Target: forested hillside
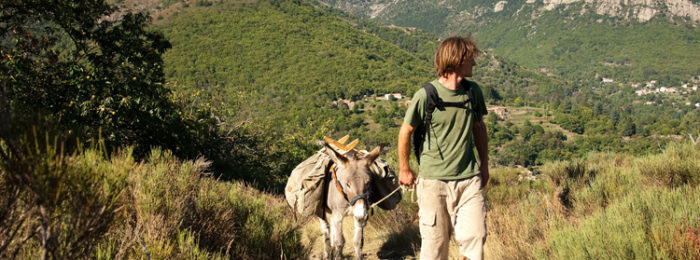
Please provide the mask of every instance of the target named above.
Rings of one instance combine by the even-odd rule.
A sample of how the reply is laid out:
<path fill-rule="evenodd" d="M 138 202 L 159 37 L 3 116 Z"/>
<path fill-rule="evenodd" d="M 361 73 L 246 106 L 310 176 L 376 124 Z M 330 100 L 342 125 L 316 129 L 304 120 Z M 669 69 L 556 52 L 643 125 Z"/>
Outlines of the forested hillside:
<path fill-rule="evenodd" d="M 412 1 L 395 2 L 387 1 L 367 2 L 361 1 L 327 0 L 329 4 L 387 24 L 421 28 L 444 36 L 474 32 L 486 48 L 493 48 L 494 52 L 527 67 L 535 69 L 546 69 L 556 73 L 581 80 L 591 80 L 600 76 L 629 84 L 657 80 L 667 86 L 677 86 L 700 74 L 698 59 L 700 36 L 700 6 L 689 1 L 673 0 L 653 2 L 632 1 L 623 3 L 602 0 L 585 2 L 577 1 L 558 2 L 554 1 Z"/>
<path fill-rule="evenodd" d="M 260 1 L 255 3 L 216 2 L 184 8 L 178 15 L 163 20 L 158 27 L 173 42 L 173 48 L 165 54 L 166 72 L 170 87 L 191 97 L 192 102 L 211 107 L 229 126 L 242 126 L 268 137 L 263 149 L 290 150 L 268 163 L 282 174 L 315 149 L 312 143 L 323 135 L 351 135 L 370 145 L 383 142 L 394 144 L 405 101 L 373 103 L 377 95 L 396 92 L 410 96 L 420 83 L 433 77 L 431 59 L 438 37 L 418 29 L 382 27 L 378 24 L 317 3 Z M 663 135 L 684 134 L 698 124 L 694 119 L 700 116 L 692 107 L 678 106 L 669 101 L 650 106 L 637 99 L 629 87 L 623 91 L 597 82 L 582 81 L 531 70 L 488 52 L 477 60 L 475 79 L 485 88 L 489 105 L 536 106 L 539 115 L 522 120 L 514 127 L 513 122 L 489 120 L 495 161 L 506 164 L 537 165 L 547 160 L 574 158 L 593 150 L 608 150 L 643 154 L 667 142 Z M 537 122 L 553 122 L 578 136 L 562 133 L 561 128 L 536 125 Z M 624 142 L 621 136 L 639 136 L 655 138 L 634 138 Z M 342 99 L 357 105 L 352 107 L 339 103 Z"/>
<path fill-rule="evenodd" d="M 581 92 L 548 105 L 555 108 L 562 104 L 594 108 L 596 116 L 606 116 L 616 128 L 621 119 L 635 126 L 632 134 L 651 135 L 685 134 L 697 130 L 700 117 L 700 92 L 697 87 L 700 83 L 700 30 L 697 17 L 700 7 L 695 3 L 674 0 L 646 3 L 635 1 L 621 3 L 602 0 L 584 3 L 578 2 L 500 1 L 496 3 L 480 1 L 409 1 L 399 2 L 323 1 L 332 5 L 386 24 L 421 28 L 445 37 L 449 35 L 473 33 L 484 48 L 501 57 L 527 68 L 561 76 Z M 559 111 L 566 115 L 559 118 L 568 122 L 572 115 L 566 107 Z M 583 132 L 583 127 L 567 127 L 572 131 Z M 581 120 L 578 124 L 586 124 Z"/>
<path fill-rule="evenodd" d="M 215 3 L 210 6 L 191 6 L 157 27 L 172 41 L 173 48 L 165 53 L 165 71 L 170 87 L 178 93 L 190 93 L 188 99 L 211 108 L 230 126 L 240 125 L 271 138 L 268 149 L 282 149 L 292 151 L 275 161 L 277 168 L 287 170 L 314 150 L 313 143 L 323 135 L 349 134 L 369 145 L 385 142 L 393 145 L 407 99 L 390 102 L 373 102 L 385 93 L 401 93 L 410 97 L 420 84 L 433 78 L 431 53 L 437 43 L 437 37 L 420 31 L 406 32 L 398 28 L 386 28 L 370 21 L 357 19 L 341 12 L 326 9 L 303 2 L 281 1 L 261 1 L 254 3 Z M 574 92 L 574 88 L 563 80 L 530 71 L 486 53 L 479 61 L 482 84 L 490 103 L 496 104 L 505 97 L 511 101 L 520 95 L 531 103 L 560 99 Z M 339 99 L 359 103 L 355 108 L 338 105 Z M 547 97 L 531 93 L 548 93 Z"/>

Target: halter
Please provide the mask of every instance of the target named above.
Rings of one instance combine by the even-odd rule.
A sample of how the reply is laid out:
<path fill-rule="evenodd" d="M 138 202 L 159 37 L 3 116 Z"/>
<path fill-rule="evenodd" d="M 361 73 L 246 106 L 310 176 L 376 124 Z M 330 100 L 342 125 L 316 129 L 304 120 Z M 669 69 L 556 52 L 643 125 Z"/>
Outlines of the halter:
<path fill-rule="evenodd" d="M 364 193 L 356 196 L 349 200 L 346 194 L 343 190 L 341 185 L 337 178 L 336 173 L 336 164 L 331 167 L 332 176 L 336 187 L 339 192 L 346 201 L 348 201 L 351 206 L 355 206 L 354 205 L 357 201 L 361 199 L 366 200 L 364 201 L 368 203 L 370 194 L 371 189 L 367 189 Z"/>

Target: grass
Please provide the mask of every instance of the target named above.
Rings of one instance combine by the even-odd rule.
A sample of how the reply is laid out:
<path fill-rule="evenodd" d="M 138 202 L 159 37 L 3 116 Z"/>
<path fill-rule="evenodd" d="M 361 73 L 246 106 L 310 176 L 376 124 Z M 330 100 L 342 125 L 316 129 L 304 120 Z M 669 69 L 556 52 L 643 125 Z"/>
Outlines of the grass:
<path fill-rule="evenodd" d="M 488 210 L 487 225 L 488 234 L 485 250 L 485 259 L 696 259 L 700 249 L 700 207 L 700 190 L 697 185 L 700 178 L 700 149 L 690 144 L 670 143 L 661 153 L 641 156 L 596 152 L 577 160 L 553 162 L 543 165 L 540 173 L 531 178 L 519 169 L 505 168 L 494 168 L 491 172 L 491 182 L 485 190 Z M 420 252 L 420 237 L 415 219 L 417 208 L 406 193 L 403 201 L 396 210 L 378 212 L 370 218 L 366 234 L 365 252 L 368 259 L 384 259 L 417 258 Z M 320 236 L 317 223 L 312 221 L 305 233 L 311 232 Z M 345 226 L 346 239 L 352 235 L 352 225 L 348 221 Z M 451 256 L 457 257 L 458 247 L 453 242 L 450 247 Z M 319 239 L 311 246 L 320 254 L 322 246 Z M 346 245 L 345 256 L 352 256 L 351 246 Z"/>
<path fill-rule="evenodd" d="M 519 126 L 523 126 L 527 120 L 534 125 L 539 125 L 546 131 L 556 131 L 563 132 L 567 137 L 567 139 L 571 139 L 582 135 L 575 133 L 565 129 L 558 125 L 551 122 L 552 119 L 554 119 L 553 111 L 549 111 L 549 115 L 545 117 L 546 110 L 542 108 L 532 107 L 523 107 L 507 107 L 508 113 L 508 117 L 507 121 Z"/>
<path fill-rule="evenodd" d="M 128 148 L 108 156 L 98 144 L 66 155 L 57 142 L 48 139 L 27 141 L 18 149 L 12 149 L 5 143 L 0 143 L 3 154 L 0 169 L 0 258 L 81 258 L 110 259 L 133 258 L 176 259 L 270 259 L 274 258 L 305 259 L 320 255 L 321 244 L 317 221 L 310 219 L 296 220 L 280 196 L 259 191 L 241 183 L 224 182 L 208 177 L 206 160 L 181 161 L 167 151 L 153 150 L 144 162 L 135 162 Z M 486 188 L 488 236 L 484 251 L 487 259 L 694 259 L 700 251 L 700 188 L 700 148 L 688 143 L 669 143 L 661 153 L 637 156 L 609 153 L 592 153 L 581 159 L 548 163 L 531 179 L 517 169 L 493 168 L 491 184 Z M 404 194 L 404 201 L 393 211 L 375 210 L 366 228 L 365 253 L 367 258 L 414 258 L 419 255 L 420 237 L 416 221 L 417 205 L 410 201 L 410 194 Z M 348 218 L 345 224 L 346 244 L 344 255 L 352 257 L 352 224 Z M 450 250 L 455 257 L 457 246 L 453 243 Z"/>
<path fill-rule="evenodd" d="M 7 144 L 0 145 L 7 156 L 0 159 L 0 231 L 0 258 L 36 259 L 45 256 L 52 258 L 130 259 L 135 258 L 172 259 L 275 259 L 279 258 L 294 259 L 306 258 L 309 250 L 301 242 L 300 226 L 294 219 L 281 198 L 252 188 L 242 183 L 225 182 L 214 179 L 205 170 L 210 163 L 204 160 L 180 161 L 168 151 L 153 150 L 144 162 L 135 162 L 129 148 L 109 156 L 99 146 L 80 149 L 72 154 L 64 154 L 54 142 L 31 142 L 18 149 L 9 149 Z"/>
<path fill-rule="evenodd" d="M 693 243 L 681 240 L 674 245 L 674 236 L 678 241 L 680 229 L 687 234 L 698 227 L 698 223 L 684 224 L 684 220 L 695 220 L 700 217 L 698 180 L 700 180 L 700 151 L 696 145 L 671 143 L 661 153 L 637 157 L 608 153 L 592 153 L 583 159 L 545 164 L 537 180 L 517 181 L 517 174 L 510 170 L 493 171 L 494 180 L 487 189 L 489 204 L 488 224 L 489 234 L 486 246 L 487 258 L 500 259 L 673 259 L 692 257 Z"/>

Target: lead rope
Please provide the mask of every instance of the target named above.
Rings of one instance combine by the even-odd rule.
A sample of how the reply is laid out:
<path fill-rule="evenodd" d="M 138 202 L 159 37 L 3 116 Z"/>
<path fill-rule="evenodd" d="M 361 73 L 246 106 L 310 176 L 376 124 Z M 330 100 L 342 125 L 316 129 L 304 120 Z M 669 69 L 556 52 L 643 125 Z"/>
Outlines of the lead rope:
<path fill-rule="evenodd" d="M 372 208 L 376 206 L 380 203 L 387 199 L 397 192 L 399 190 L 403 187 L 400 186 L 398 187 L 386 196 L 384 197 L 380 200 L 374 203 L 369 207 Z"/>

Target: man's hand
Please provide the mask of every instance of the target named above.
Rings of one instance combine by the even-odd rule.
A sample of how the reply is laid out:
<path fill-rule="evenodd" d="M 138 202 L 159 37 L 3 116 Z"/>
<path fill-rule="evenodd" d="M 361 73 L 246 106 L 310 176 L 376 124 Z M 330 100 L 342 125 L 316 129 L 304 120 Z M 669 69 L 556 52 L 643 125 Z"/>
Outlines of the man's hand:
<path fill-rule="evenodd" d="M 410 169 L 401 169 L 399 173 L 399 184 L 404 185 L 411 187 L 414 185 L 415 177 L 415 175 L 413 171 L 409 168 Z"/>

